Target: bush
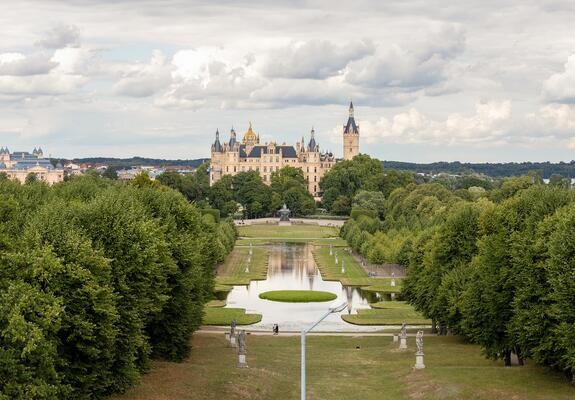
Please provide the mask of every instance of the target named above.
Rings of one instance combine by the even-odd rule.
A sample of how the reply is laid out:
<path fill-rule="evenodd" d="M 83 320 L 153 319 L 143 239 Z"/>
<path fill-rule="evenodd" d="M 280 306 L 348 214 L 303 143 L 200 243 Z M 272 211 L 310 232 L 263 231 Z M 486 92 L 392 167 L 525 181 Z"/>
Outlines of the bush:
<path fill-rule="evenodd" d="M 354 208 L 351 211 L 350 216 L 351 218 L 356 220 L 361 216 L 366 216 L 374 219 L 377 218 L 377 211 L 373 210 Z"/>

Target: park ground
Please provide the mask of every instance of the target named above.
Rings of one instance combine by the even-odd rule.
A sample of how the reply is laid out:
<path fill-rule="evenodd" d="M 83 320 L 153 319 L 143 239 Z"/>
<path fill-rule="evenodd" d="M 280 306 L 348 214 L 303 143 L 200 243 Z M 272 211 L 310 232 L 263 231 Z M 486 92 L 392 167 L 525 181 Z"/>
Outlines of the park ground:
<path fill-rule="evenodd" d="M 523 367 L 504 367 L 502 362 L 489 361 L 483 357 L 478 346 L 464 343 L 456 337 L 425 337 L 425 370 L 414 370 L 414 339 L 410 337 L 407 351 L 400 353 L 390 337 L 364 337 L 312 336 L 307 339 L 308 398 L 316 400 L 327 399 L 349 400 L 414 399 L 466 399 L 491 400 L 495 399 L 560 400 L 575 399 L 575 388 L 562 376 L 529 363 Z M 194 334 L 192 356 L 183 363 L 154 362 L 150 373 L 143 377 L 141 384 L 122 395 L 114 396 L 113 400 L 152 400 L 271 399 L 294 400 L 299 398 L 300 361 L 299 357 L 300 341 L 298 336 L 260 336 L 248 335 L 247 344 L 248 369 L 238 369 L 236 350 L 228 347 L 223 334 Z"/>
<path fill-rule="evenodd" d="M 529 362 L 524 367 L 504 367 L 502 362 L 487 360 L 481 353 L 479 346 L 465 343 L 457 337 L 425 336 L 424 345 L 426 370 L 414 370 L 415 339 L 409 337 L 409 350 L 400 353 L 390 336 L 311 336 L 307 338 L 308 398 L 316 400 L 427 399 L 508 399 L 512 400 L 575 399 L 575 387 L 561 375 Z M 142 378 L 141 384 L 122 395 L 115 395 L 111 400 L 283 399 L 299 399 L 300 339 L 296 334 L 275 336 L 248 334 L 247 355 L 249 368 L 238 370 L 236 349 L 228 347 L 223 333 L 204 332 L 195 333 L 192 341 L 193 349 L 190 357 L 182 363 L 154 361 L 150 373 Z M 333 239 L 337 232 L 335 228 L 302 226 L 284 227 L 260 226 L 239 227 L 240 236 L 248 239 L 239 240 L 235 249 L 218 271 L 217 285 L 224 293 L 234 285 L 265 278 L 267 268 L 265 247 L 255 245 L 269 242 L 266 236 L 278 240 L 318 242 L 320 246 L 314 255 L 325 278 L 370 286 L 384 293 L 390 290 L 388 280 L 373 281 L 354 259 L 336 246 L 342 246 L 341 239 Z M 347 318 L 354 324 L 397 324 L 405 320 L 411 323 L 429 323 L 407 303 L 386 301 L 372 304 L 372 309 Z M 206 308 L 205 325 L 228 325 L 233 317 L 241 324 L 250 324 L 260 320 L 260 314 L 248 314 L 242 309 L 224 309 L 225 301 L 215 299 Z M 345 264 L 347 270 L 342 274 L 340 264 L 335 264 L 328 252 L 331 242 Z M 255 240 L 250 270 L 246 273 L 245 266 L 249 253 L 249 243 Z"/>

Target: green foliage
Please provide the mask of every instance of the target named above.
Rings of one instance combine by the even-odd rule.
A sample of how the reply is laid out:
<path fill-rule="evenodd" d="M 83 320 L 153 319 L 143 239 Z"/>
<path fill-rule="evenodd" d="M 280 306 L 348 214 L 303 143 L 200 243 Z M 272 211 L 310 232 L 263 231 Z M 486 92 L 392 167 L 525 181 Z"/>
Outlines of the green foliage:
<path fill-rule="evenodd" d="M 214 286 L 213 268 L 232 248 L 236 233 L 230 222 L 204 221 L 200 211 L 178 193 L 157 185 L 144 175 L 132 185 L 124 185 L 95 176 L 84 176 L 49 187 L 45 185 L 21 185 L 8 181 L 0 182 L 0 361 L 0 398 L 36 399 L 101 398 L 113 392 L 122 391 L 134 384 L 148 367 L 150 355 L 179 361 L 189 354 L 190 336 L 201 324 L 204 303 L 209 300 Z"/>
<path fill-rule="evenodd" d="M 106 168 L 107 169 L 103 172 L 102 176 L 109 179 L 113 180 L 117 180 L 118 178 L 118 176 L 116 168 L 112 166 L 110 166 Z"/>
<path fill-rule="evenodd" d="M 355 220 L 356 220 L 361 216 L 365 216 L 369 217 L 373 219 L 377 218 L 378 214 L 376 210 L 357 207 L 358 208 L 354 208 L 351 210 L 350 217 Z"/>

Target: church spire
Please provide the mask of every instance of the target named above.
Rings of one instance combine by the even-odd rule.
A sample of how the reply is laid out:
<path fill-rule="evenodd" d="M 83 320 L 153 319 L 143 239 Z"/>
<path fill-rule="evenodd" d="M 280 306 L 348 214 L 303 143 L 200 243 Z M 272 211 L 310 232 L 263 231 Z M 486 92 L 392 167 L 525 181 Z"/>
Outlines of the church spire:
<path fill-rule="evenodd" d="M 349 117 L 352 118 L 354 117 L 354 110 L 353 103 L 354 102 L 350 101 L 349 112 Z"/>

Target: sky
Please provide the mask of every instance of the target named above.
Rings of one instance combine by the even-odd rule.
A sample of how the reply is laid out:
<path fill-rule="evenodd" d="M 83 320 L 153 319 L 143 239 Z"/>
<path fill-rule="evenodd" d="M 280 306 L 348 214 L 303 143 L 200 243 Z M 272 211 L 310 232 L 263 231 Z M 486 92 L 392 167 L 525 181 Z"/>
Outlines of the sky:
<path fill-rule="evenodd" d="M 277 1 L 103 0 L 14 0 L 0 12 L 0 145 L 15 151 L 42 147 L 45 154 L 66 158 L 97 156 L 185 159 L 209 157 L 216 129 L 226 141 L 232 125 L 241 137 L 251 121 L 262 142 L 294 143 L 314 129 L 321 149 L 342 156 L 342 126 L 347 121 L 349 101 L 353 99 L 356 120 L 360 126 L 360 151 L 381 159 L 412 162 L 457 161 L 467 162 L 564 161 L 575 159 L 575 4 L 572 0 L 461 0 L 454 2 L 433 0 Z"/>

